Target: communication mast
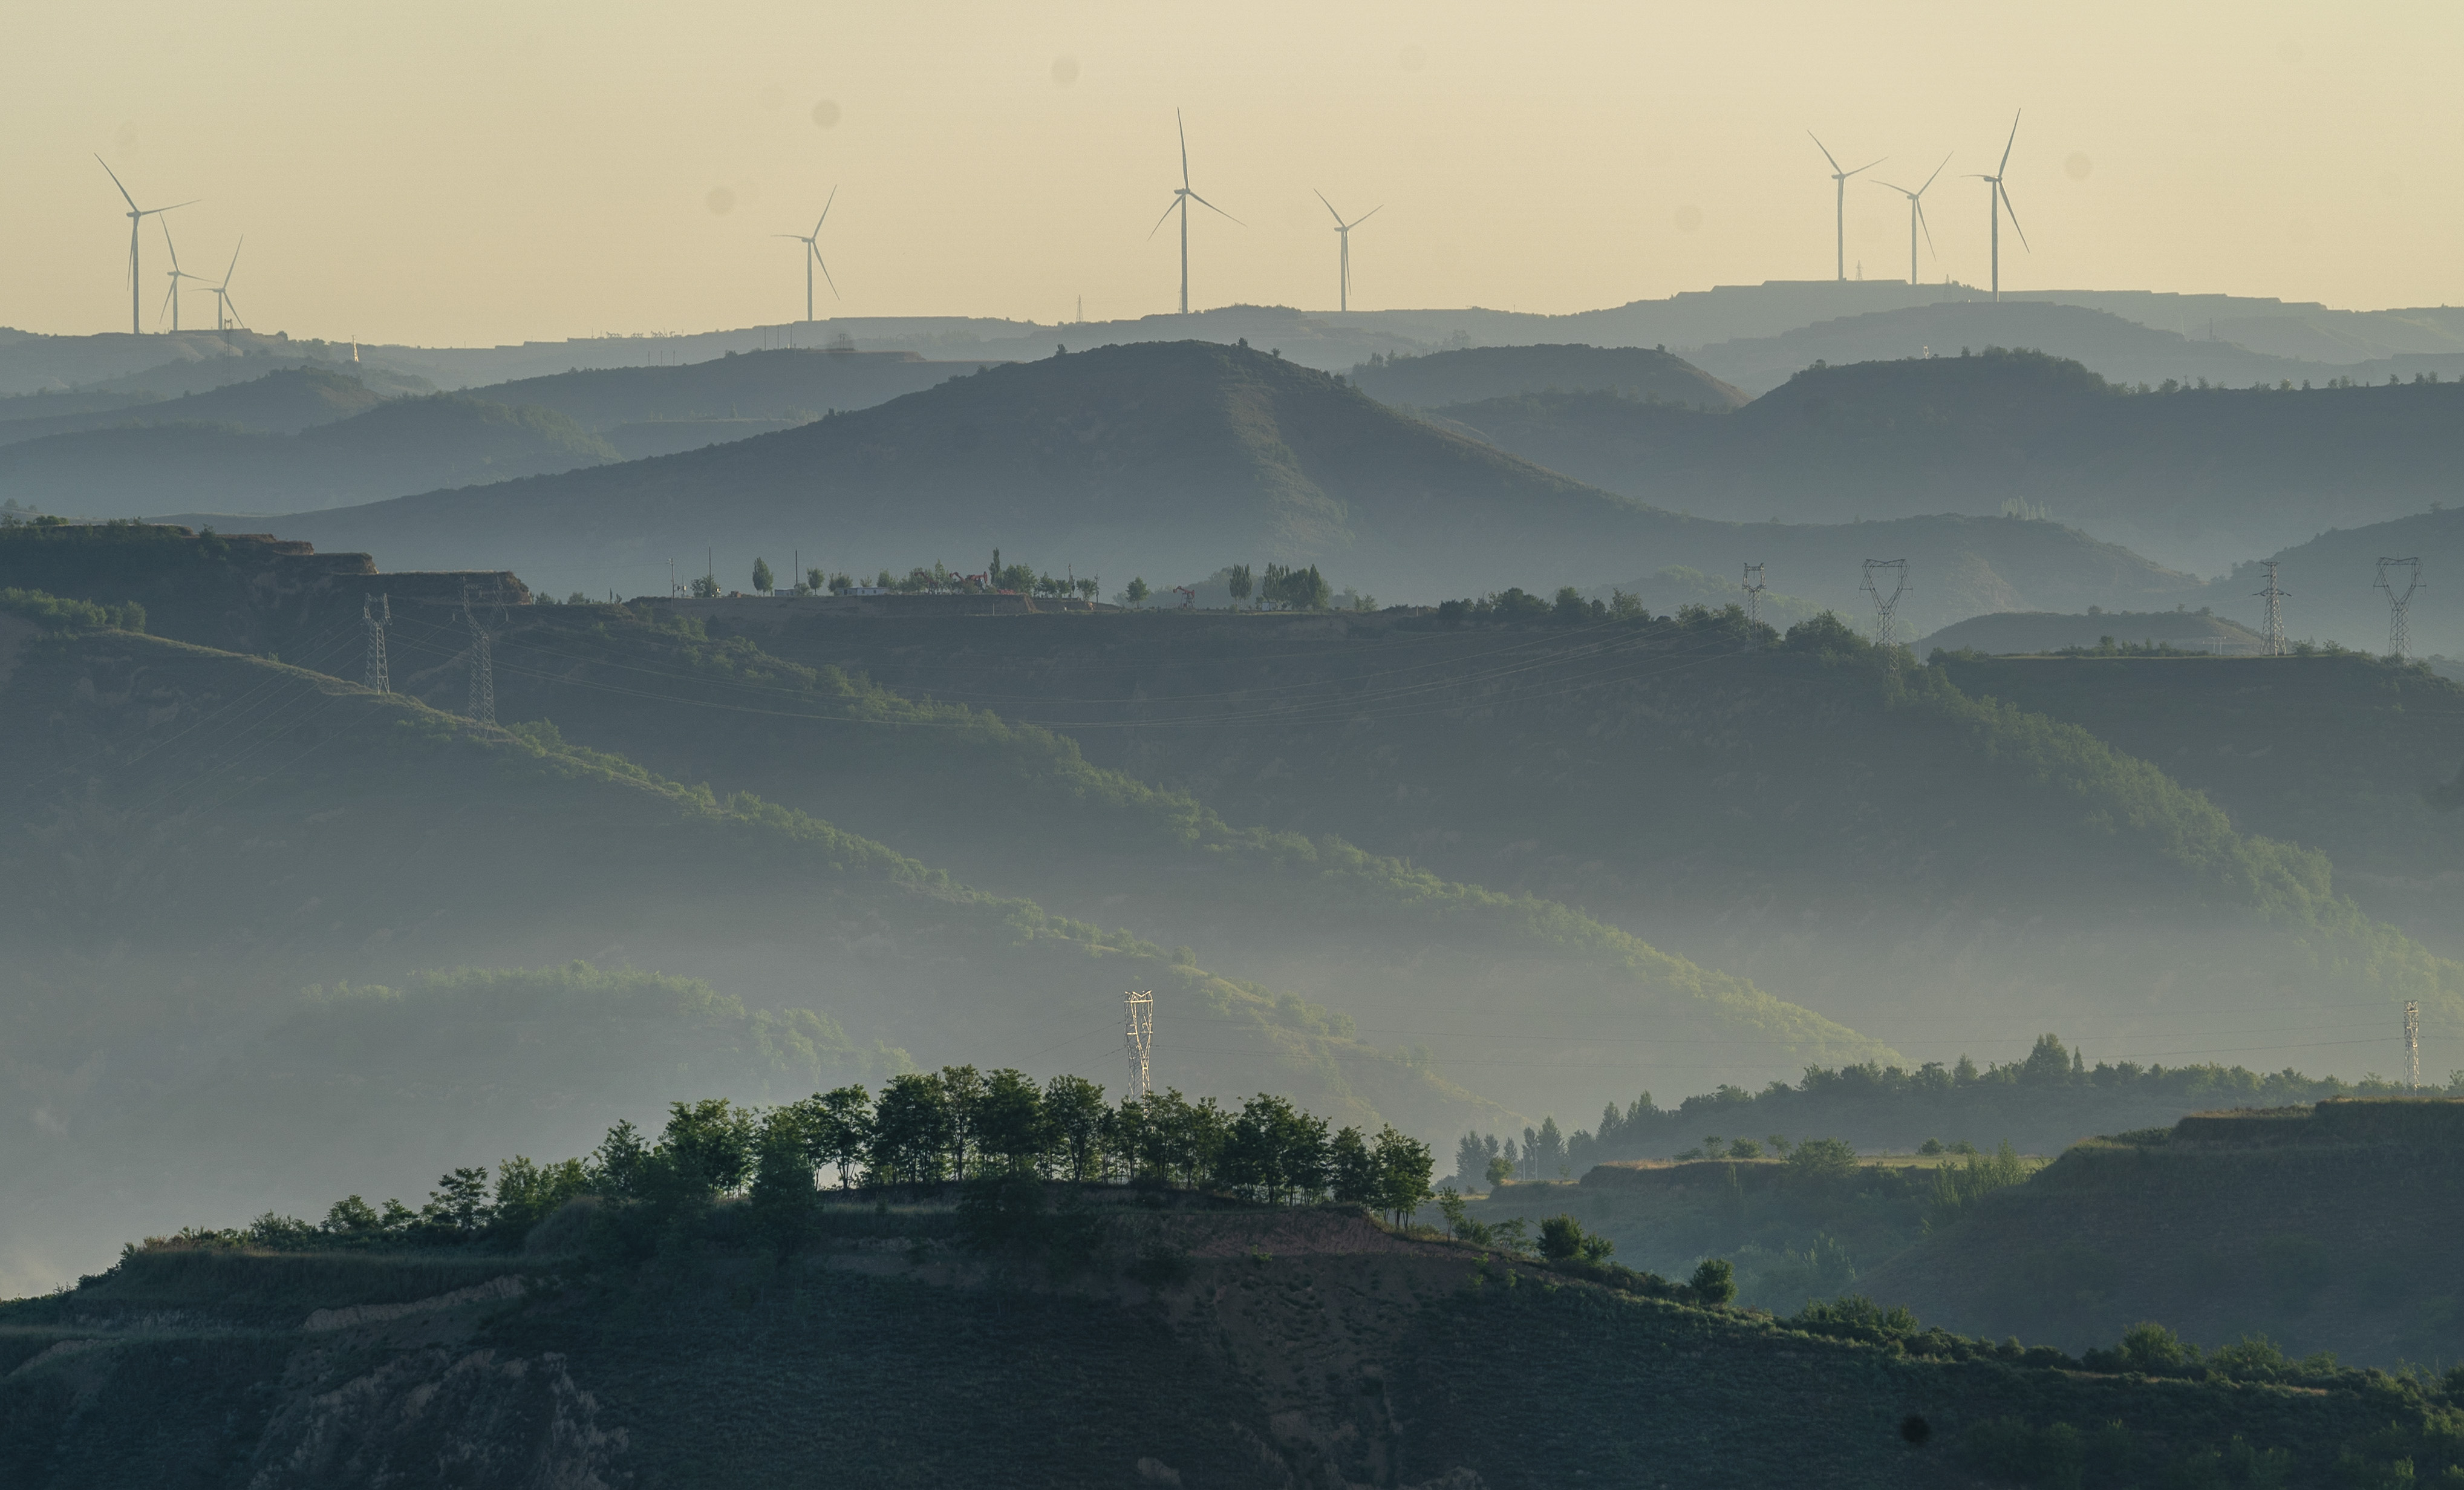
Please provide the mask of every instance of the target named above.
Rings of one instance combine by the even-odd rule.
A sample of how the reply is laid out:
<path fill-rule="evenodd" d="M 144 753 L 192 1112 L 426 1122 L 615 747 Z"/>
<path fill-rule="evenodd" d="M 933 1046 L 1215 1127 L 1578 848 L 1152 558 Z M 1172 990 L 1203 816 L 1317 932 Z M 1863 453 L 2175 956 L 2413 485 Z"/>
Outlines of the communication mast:
<path fill-rule="evenodd" d="M 1746 610 L 1749 622 L 1759 622 L 1758 607 L 1759 596 L 1766 589 L 1763 579 L 1765 565 L 1761 563 L 1750 563 L 1743 566 L 1744 573 L 1742 588 L 1746 595 Z"/>
<path fill-rule="evenodd" d="M 2378 561 L 2378 572 L 2375 587 L 2387 593 L 2390 606 L 2389 655 L 2401 660 L 2408 654 L 2409 647 L 2409 603 L 2420 588 L 2421 560 L 2417 557 L 2398 558 L 2382 557 Z M 2394 581 L 2399 574 L 2404 581 L 2400 591 Z"/>
<path fill-rule="evenodd" d="M 2281 590 L 2277 583 L 2278 561 L 2262 561 L 2267 576 L 2266 588 L 2255 594 L 2265 599 L 2265 642 L 2270 656 L 2284 656 L 2286 650 L 2280 602 L 2290 594 Z"/>
<path fill-rule="evenodd" d="M 1876 610 L 1876 641 L 1879 646 L 1889 648 L 1896 644 L 1895 622 L 1895 606 L 1909 589 L 1906 578 L 1907 560 L 1870 560 L 1864 561 L 1864 577 L 1861 589 L 1873 596 Z M 1889 574 L 1894 586 L 1886 597 L 1877 581 L 1878 574 Z"/>
<path fill-rule="evenodd" d="M 1154 996 L 1152 990 L 1124 993 L 1127 1017 L 1126 1041 L 1133 1097 L 1141 1100 L 1152 1095 L 1150 1060 L 1154 1030 Z"/>
<path fill-rule="evenodd" d="M 390 692 L 385 637 L 385 631 L 390 622 L 389 594 L 367 595 L 363 593 L 363 618 L 367 639 L 364 680 L 366 688 L 379 693 Z"/>
<path fill-rule="evenodd" d="M 2405 1005 L 2404 1026 L 2408 1058 L 2408 1080 L 2409 1089 L 2417 1094 L 2421 1086 L 2419 1044 L 2419 1001 L 2408 1001 Z"/>

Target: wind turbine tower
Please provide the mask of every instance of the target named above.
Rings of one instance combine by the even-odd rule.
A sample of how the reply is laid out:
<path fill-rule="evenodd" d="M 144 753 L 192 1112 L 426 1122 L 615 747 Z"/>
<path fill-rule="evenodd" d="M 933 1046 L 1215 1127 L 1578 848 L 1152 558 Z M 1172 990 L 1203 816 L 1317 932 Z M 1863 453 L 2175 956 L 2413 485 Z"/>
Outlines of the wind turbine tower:
<path fill-rule="evenodd" d="M 1174 201 L 1151 231 L 1149 239 L 1175 211 L 1180 212 L 1179 235 L 1180 266 L 1179 314 L 1189 314 L 1189 204 L 1194 201 L 1238 224 L 1239 220 L 1195 192 L 1191 186 L 1186 143 L 1185 124 L 1177 108 L 1175 116 L 1179 135 L 1183 186 L 1174 191 Z"/>
<path fill-rule="evenodd" d="M 141 209 L 117 176 L 98 153 L 96 160 L 103 167 L 127 204 L 131 229 L 128 274 L 131 293 L 132 335 L 142 335 L 141 228 L 143 220 L 148 216 L 158 215 L 195 203 L 198 199 L 155 209 Z"/>
<path fill-rule="evenodd" d="M 1836 215 L 1837 278 L 1841 282 L 1846 282 L 1844 248 L 1844 188 L 1846 180 L 1881 163 L 1883 157 L 1853 170 L 1841 170 L 1837 160 L 1822 143 L 1809 131 L 1809 135 L 1831 166 L 1837 192 Z"/>
<path fill-rule="evenodd" d="M 1919 270 L 1917 250 L 1919 232 L 1923 230 L 1927 250 L 1931 250 L 1929 228 L 1923 215 L 1921 198 L 1947 167 L 1948 154 L 1921 188 L 1912 190 L 1878 180 L 1876 184 L 1903 193 L 1911 209 L 1910 238 L 1911 262 L 1909 282 L 1912 286 L 1919 282 Z"/>
<path fill-rule="evenodd" d="M 825 280 L 833 291 L 834 298 L 841 298 L 818 250 L 818 237 L 835 198 L 834 186 L 812 234 L 777 234 L 778 237 L 794 239 L 803 243 L 807 251 L 803 256 L 806 284 L 806 323 L 813 322 L 815 301 L 813 277 L 814 267 L 820 266 Z"/>
<path fill-rule="evenodd" d="M 1339 312 L 1348 311 L 1348 295 L 1350 276 L 1349 244 L 1348 233 L 1382 210 L 1382 205 L 1347 224 L 1321 192 L 1317 192 L 1321 200 L 1334 219 L 1339 239 Z"/>
<path fill-rule="evenodd" d="M 1989 184 L 1989 211 L 1991 240 L 1991 299 L 1997 303 L 1999 299 L 1998 257 L 1998 229 L 2002 215 L 2007 211 L 2024 248 L 2031 252 L 2004 185 L 2004 177 L 2021 115 L 2014 113 L 2014 122 L 2001 161 L 1994 174 L 1976 173 L 1973 177 Z"/>
<path fill-rule="evenodd" d="M 240 249 L 244 244 L 244 236 L 236 246 L 222 281 L 211 286 L 212 293 L 216 296 L 217 330 L 226 334 L 233 326 L 241 324 L 228 294 L 228 288 L 233 276 Z"/>

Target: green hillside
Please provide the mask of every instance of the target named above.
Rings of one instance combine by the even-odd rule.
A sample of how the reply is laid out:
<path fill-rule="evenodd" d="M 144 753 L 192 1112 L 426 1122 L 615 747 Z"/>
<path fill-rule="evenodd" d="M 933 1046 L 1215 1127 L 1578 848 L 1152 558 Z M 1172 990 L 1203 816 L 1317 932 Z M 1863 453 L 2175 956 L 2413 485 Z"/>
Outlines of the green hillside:
<path fill-rule="evenodd" d="M 0 445 L 0 495 L 38 510 L 103 517 L 151 517 L 176 512 L 281 513 L 361 501 L 437 485 L 490 482 L 620 459 L 615 449 L 561 414 L 535 409 L 516 409 L 452 393 L 392 399 L 294 434 L 266 433 L 238 422 L 171 422 L 96 428 Z M 322 398 L 332 387 L 303 382 L 298 400 L 269 390 L 235 412 L 288 402 L 298 418 L 297 404 Z M 213 395 L 146 407 L 175 411 Z"/>
<path fill-rule="evenodd" d="M 1746 403 L 1747 395 L 1663 350 L 1573 345 L 1476 347 L 1409 356 L 1375 357 L 1352 368 L 1350 381 L 1381 402 L 1425 408 L 1545 391 L 1596 391 L 1646 404 L 1725 411 Z"/>
<path fill-rule="evenodd" d="M 2224 656 L 2251 656 L 2265 650 L 2264 635 L 2204 606 L 2194 612 L 2186 608 L 2166 612 L 2092 611 L 2083 614 L 2009 612 L 1973 616 L 1921 638 L 1915 645 L 1920 655 L 1939 650 L 1994 655 L 2035 655 L 2073 649 L 2117 651 L 2123 647 L 2162 648 Z"/>
<path fill-rule="evenodd" d="M 2277 1060 L 2269 1051 L 2362 1038 L 2343 1075 L 2387 1066 L 2401 1000 L 2424 999 L 2437 1060 L 2464 1055 L 2464 969 L 2356 908 L 2317 849 L 2237 830 L 2229 813 L 2145 759 L 2076 726 L 1971 695 L 1944 668 L 1889 667 L 1847 634 L 1809 629 L 1793 645 L 1751 650 L 1731 623 L 1488 618 L 1175 616 L 839 624 L 791 607 L 724 606 L 768 652 L 1062 731 L 1095 763 L 1196 797 L 1230 821 L 1342 837 L 1454 878 L 1562 901 L 1703 966 L 1723 967 L 1925 1059 L 2019 1055 L 2044 1027 L 2094 1033 L 2091 1058 Z M 1512 1052 L 1601 1034 L 1485 999 L 1385 1029 L 1477 1032 Z M 2214 1038 L 2192 1012 L 2246 1011 L 2260 1038 Z M 1797 1075 L 1775 1058 L 1759 1079 Z"/>
<path fill-rule="evenodd" d="M 996 547 L 1046 567 L 1160 585 L 1200 578 L 1231 563 L 1312 563 L 1361 592 L 1432 600 L 1509 584 L 1608 583 L 1677 563 L 1723 573 L 1747 556 L 1769 559 L 1789 589 L 1842 606 L 1855 599 L 1866 557 L 1905 553 L 1922 581 L 1904 615 L 1925 626 L 2012 606 L 2171 605 L 2198 583 L 2056 524 L 1960 519 L 1788 529 L 1707 522 L 1639 506 L 1412 419 L 1330 376 L 1249 348 L 1177 342 L 1109 347 L 997 367 L 873 408 L 725 446 L 481 492 L 447 492 L 284 521 L 280 532 L 331 548 L 370 549 L 407 567 L 510 567 L 545 590 L 640 593 L 681 557 L 700 554 L 731 587 L 759 554 L 865 573 L 941 561 L 967 573 Z"/>
<path fill-rule="evenodd" d="M 620 426 L 654 421 L 777 420 L 802 424 L 830 411 L 866 408 L 998 365 L 998 360 L 932 362 L 909 353 L 852 352 L 804 348 L 735 352 L 679 366 L 596 368 L 517 379 L 465 389 L 472 395 L 514 406 L 531 406 L 556 411 L 603 434 Z"/>
<path fill-rule="evenodd" d="M 2425 795 L 2464 769 L 2464 686 L 2413 667 L 2356 655 L 2232 658 L 1944 658 L 1944 669 L 1962 690 L 2077 724 L 2126 753 L 2153 763 L 2230 813 L 2237 829 L 2323 851 L 2334 863 L 2340 891 L 2447 956 L 2464 955 L 2463 848 L 2451 816 L 2428 810 Z"/>
<path fill-rule="evenodd" d="M 2113 1336 L 2134 1320 L 2161 1319 L 2188 1337 L 2221 1344 L 2262 1333 L 2294 1356 L 2325 1350 L 2365 1360 L 2453 1361 L 2464 1352 L 2464 1300 L 2452 1268 L 2453 1238 L 2464 1225 L 2464 1186 L 2456 1161 L 2464 1131 L 2464 1101 L 2348 1101 L 2188 1118 L 2173 1125 L 2079 1145 L 2027 1183 L 1991 1195 L 1968 1217 L 1859 1280 L 1859 1285 L 1956 1329 L 2022 1333 L 2074 1348 Z"/>
<path fill-rule="evenodd" d="M 113 430 L 160 425 L 209 424 L 268 434 L 290 434 L 367 411 L 382 399 L 356 375 L 309 366 L 274 370 L 253 381 L 226 385 L 198 393 L 139 401 L 123 398 L 105 408 L 43 414 L 19 413 L 12 400 L 0 400 L 0 444 L 79 431 Z M 38 396 L 25 401 L 37 407 L 45 401 Z"/>
<path fill-rule="evenodd" d="M 1533 1490 L 1569 1484 L 1917 1485 L 2394 1482 L 2396 1461 L 2426 1481 L 2461 1457 L 2445 1385 L 2321 1369 L 2283 1385 L 2148 1363 L 2153 1376 L 1920 1330 L 1903 1317 L 1773 1319 L 1637 1296 L 1560 1266 L 1393 1234 L 1350 1212 L 1184 1206 L 1153 1211 L 1100 1190 L 1078 1197 L 1067 1246 L 991 1241 L 941 1204 L 829 1206 L 781 1254 L 745 1224 L 750 1206 L 722 1205 L 648 1263 L 554 1248 L 509 1257 L 441 1252 L 280 1256 L 153 1244 L 67 1296 L 9 1304 L 0 1317 L 12 1371 L 0 1386 L 0 1468 L 29 1488 L 390 1482 L 452 1466 L 455 1484 L 628 1483 L 726 1487 L 804 1482 L 825 1463 L 829 1482 L 1239 1487 L 1317 1482 Z"/>

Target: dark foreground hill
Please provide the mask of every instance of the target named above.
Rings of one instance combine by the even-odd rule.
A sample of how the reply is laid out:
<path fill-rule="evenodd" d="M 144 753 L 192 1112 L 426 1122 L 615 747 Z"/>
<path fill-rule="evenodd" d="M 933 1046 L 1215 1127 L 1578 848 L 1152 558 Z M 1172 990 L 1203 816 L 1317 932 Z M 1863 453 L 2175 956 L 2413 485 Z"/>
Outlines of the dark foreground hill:
<path fill-rule="evenodd" d="M 1792 591 L 1849 605 L 1870 557 L 1909 557 L 1922 577 L 1903 614 L 1924 627 L 1991 609 L 2172 605 L 2198 583 L 2056 524 L 1965 519 L 1789 529 L 1703 521 L 1617 498 L 1403 415 L 1326 375 L 1248 348 L 1181 343 L 1112 347 L 993 368 L 884 405 L 723 447 L 481 491 L 445 492 L 284 521 L 281 531 L 329 547 L 377 550 L 403 566 L 459 567 L 479 554 L 549 590 L 640 592 L 709 561 L 727 589 L 760 556 L 868 572 L 942 562 L 969 573 L 996 548 L 1045 567 L 1103 575 L 1111 590 L 1138 574 L 1156 584 L 1212 574 L 1227 563 L 1313 563 L 1362 592 L 1430 599 L 1520 583 L 1611 583 L 1677 564 L 1723 574 L 1748 559 L 1768 559 Z"/>
<path fill-rule="evenodd" d="M 1600 391 L 1639 402 L 1724 411 L 1745 404 L 1749 396 L 1662 349 L 1559 345 L 1550 345 L 1481 347 L 1376 359 L 1353 367 L 1349 380 L 1381 402 L 1429 408 L 1534 392 Z"/>
<path fill-rule="evenodd" d="M 2077 1146 L 2027 1183 L 1990 1195 L 1970 1216 L 1861 1279 L 1859 1284 L 1957 1329 L 2020 1333 L 2078 1348 L 2140 1320 L 2161 1319 L 2190 1338 L 2220 1342 L 2260 1332 L 2297 1355 L 2326 1349 L 2365 1359 L 2453 1360 L 2464 1352 L 2464 1295 L 2452 1265 L 2453 1239 L 2464 1227 L 2464 1101 L 2354 1101 L 2215 1114 Z"/>
<path fill-rule="evenodd" d="M 74 1292 L 0 1312 L 0 1475 L 29 1490 L 154 1485 L 283 1487 L 429 1480 L 441 1465 L 470 1490 L 546 1484 L 763 1486 L 781 1483 L 1243 1487 L 1367 1483 L 1438 1490 L 1552 1490 L 1567 1485 L 1935 1485 L 2086 1484 L 2308 1482 L 2406 1467 L 2428 1480 L 2458 1457 L 2440 1388 L 2327 1372 L 2298 1385 L 2084 1370 L 2060 1357 L 1915 1331 L 1901 1321 L 1785 1323 L 1632 1294 L 1564 1269 L 1388 1233 L 1354 1213 L 1145 1206 L 1098 1190 L 1045 1240 L 993 1241 L 941 1205 L 832 1205 L 781 1249 L 745 1227 L 747 1206 L 722 1206 L 647 1262 L 586 1251 L 592 1213 L 553 1217 L 521 1256 L 251 1254 L 171 1247 L 144 1250 Z"/>
<path fill-rule="evenodd" d="M 376 402 L 365 411 L 284 434 L 232 423 L 171 422 L 94 428 L 0 445 L 0 494 L 36 510 L 110 517 L 153 517 L 178 511 L 281 513 L 364 500 L 439 484 L 486 482 L 619 460 L 619 452 L 561 414 L 536 409 L 517 409 L 454 393 Z M 261 403 L 301 403 L 269 394 Z"/>
<path fill-rule="evenodd" d="M 2126 395 L 2074 361 L 2030 352 L 1962 356 L 1937 345 L 1932 357 L 1808 368 L 1729 417 L 1593 393 L 1532 394 L 1441 409 L 1441 415 L 1524 458 L 1636 499 L 1710 517 L 1821 523 L 1937 512 L 1995 513 L 2015 502 L 2179 567 L 2208 571 L 2304 540 L 2330 524 L 2390 519 L 2448 498 L 2451 472 L 2464 449 L 2464 388 L 2452 384 L 2275 389 L 2217 388 Z M 2233 614 L 2250 611 L 2240 585 L 2228 605 Z"/>

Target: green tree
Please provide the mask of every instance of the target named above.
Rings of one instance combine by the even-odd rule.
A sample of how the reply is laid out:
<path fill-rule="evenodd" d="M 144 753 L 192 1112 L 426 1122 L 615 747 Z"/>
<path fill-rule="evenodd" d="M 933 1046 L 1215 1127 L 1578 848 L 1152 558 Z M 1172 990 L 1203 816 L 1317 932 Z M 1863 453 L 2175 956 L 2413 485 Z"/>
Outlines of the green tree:
<path fill-rule="evenodd" d="M 1377 1203 L 1379 1195 L 1378 1171 L 1375 1154 L 1357 1127 L 1346 1126 L 1335 1134 L 1329 1146 L 1328 1172 L 1332 1198 L 1339 1203 L 1372 1205 Z"/>
<path fill-rule="evenodd" d="M 871 1131 L 870 1104 L 866 1089 L 859 1085 L 847 1085 L 813 1097 L 808 1140 L 813 1161 L 836 1166 L 842 1190 L 848 1187 L 851 1168 L 867 1154 Z"/>
<path fill-rule="evenodd" d="M 1397 1131 L 1391 1123 L 1383 1126 L 1373 1148 L 1378 1176 L 1377 1205 L 1399 1224 L 1404 1224 L 1432 1195 L 1433 1154 L 1429 1145 Z"/>
<path fill-rule="evenodd" d="M 487 1228 L 493 1216 L 488 1185 L 489 1172 L 485 1167 L 454 1168 L 444 1175 L 418 1214 L 419 1230 L 432 1242 L 460 1242 L 474 1239 Z"/>
<path fill-rule="evenodd" d="M 692 581 L 689 589 L 693 597 L 705 599 L 715 598 L 721 593 L 719 586 L 714 575 L 706 574 Z"/>
<path fill-rule="evenodd" d="M 1108 1115 L 1102 1087 L 1082 1078 L 1066 1074 L 1053 1077 L 1046 1084 L 1043 1098 L 1043 1111 L 1052 1138 L 1073 1182 L 1087 1182 L 1102 1156 Z"/>
<path fill-rule="evenodd" d="M 1227 591 L 1232 601 L 1237 605 L 1247 600 L 1253 592 L 1254 579 L 1251 567 L 1244 564 L 1230 567 L 1227 576 Z"/>
<path fill-rule="evenodd" d="M 1143 606 L 1153 592 L 1142 577 L 1133 577 L 1124 591 L 1128 604 L 1133 608 Z"/>
<path fill-rule="evenodd" d="M 569 1159 L 542 1166 L 518 1154 L 498 1166 L 495 1190 L 492 1229 L 510 1237 L 520 1237 L 570 1200 L 588 1191 L 592 1180 L 585 1164 L 578 1159 Z"/>
<path fill-rule="evenodd" d="M 758 1131 L 757 1115 L 721 1098 L 691 1102 L 671 1101 L 670 1120 L 662 1133 L 658 1150 L 671 1165 L 675 1180 L 686 1192 L 703 1197 L 737 1192 L 751 1177 Z"/>
<path fill-rule="evenodd" d="M 990 1073 L 973 1102 L 970 1125 L 979 1168 L 1015 1175 L 1035 1172 L 1053 1143 L 1039 1088 L 1020 1072 L 1006 1067 Z"/>
<path fill-rule="evenodd" d="M 774 589 L 774 575 L 765 559 L 758 556 L 752 570 L 752 587 L 757 593 L 771 594 Z"/>
<path fill-rule="evenodd" d="M 783 1256 L 802 1240 L 820 1203 L 816 1167 L 810 1154 L 809 1110 L 801 1103 L 774 1110 L 764 1121 L 755 1143 L 755 1163 L 749 1199 L 754 1225 Z"/>
<path fill-rule="evenodd" d="M 1725 1306 L 1733 1301 L 1737 1291 L 1732 1264 L 1724 1258 L 1706 1258 L 1696 1269 L 1687 1285 L 1696 1301 L 1712 1306 Z"/>
<path fill-rule="evenodd" d="M 828 578 L 823 569 L 817 567 L 807 569 L 804 578 L 804 588 L 809 591 L 817 594 L 825 590 L 828 584 Z"/>
<path fill-rule="evenodd" d="M 1805 1139 L 1796 1144 L 1786 1161 L 1791 1175 L 1811 1178 L 1835 1178 L 1851 1173 L 1857 1168 L 1857 1155 L 1853 1145 L 1839 1139 Z"/>
<path fill-rule="evenodd" d="M 1227 1125 L 1222 1151 L 1221 1177 L 1229 1184 L 1258 1190 L 1270 1205 L 1301 1194 L 1313 1194 L 1324 1186 L 1328 1152 L 1326 1121 L 1298 1110 L 1287 1098 L 1263 1093 L 1243 1103 L 1243 1109 Z"/>
<path fill-rule="evenodd" d="M 944 1067 L 937 1078 L 944 1099 L 949 1172 L 954 1179 L 965 1180 L 970 1173 L 970 1162 L 979 1152 L 979 1132 L 984 1090 L 983 1079 L 973 1066 Z"/>
<path fill-rule="evenodd" d="M 1571 1214 L 1561 1214 L 1542 1221 L 1539 1245 L 1543 1256 L 1557 1260 L 1579 1259 L 1595 1262 L 1605 1261 L 1614 1252 L 1614 1243 L 1605 1237 L 1587 1233 Z"/>
<path fill-rule="evenodd" d="M 1515 1168 L 1515 1162 L 1500 1154 L 1489 1157 L 1485 1172 L 1485 1178 L 1492 1190 L 1501 1186 L 1511 1183 Z"/>
<path fill-rule="evenodd" d="M 1091 604 L 1100 592 L 1100 581 L 1094 577 L 1085 577 L 1075 580 L 1075 589 L 1082 599 Z"/>
<path fill-rule="evenodd" d="M 588 1168 L 604 1192 L 621 1198 L 639 1198 L 649 1150 L 636 1128 L 628 1119 L 612 1126 L 589 1159 Z"/>
<path fill-rule="evenodd" d="M 940 1081 L 930 1074 L 910 1073 L 894 1077 L 887 1083 L 875 1105 L 867 1160 L 870 1180 L 883 1183 L 916 1183 L 942 1178 L 950 1143 L 950 1111 Z"/>

